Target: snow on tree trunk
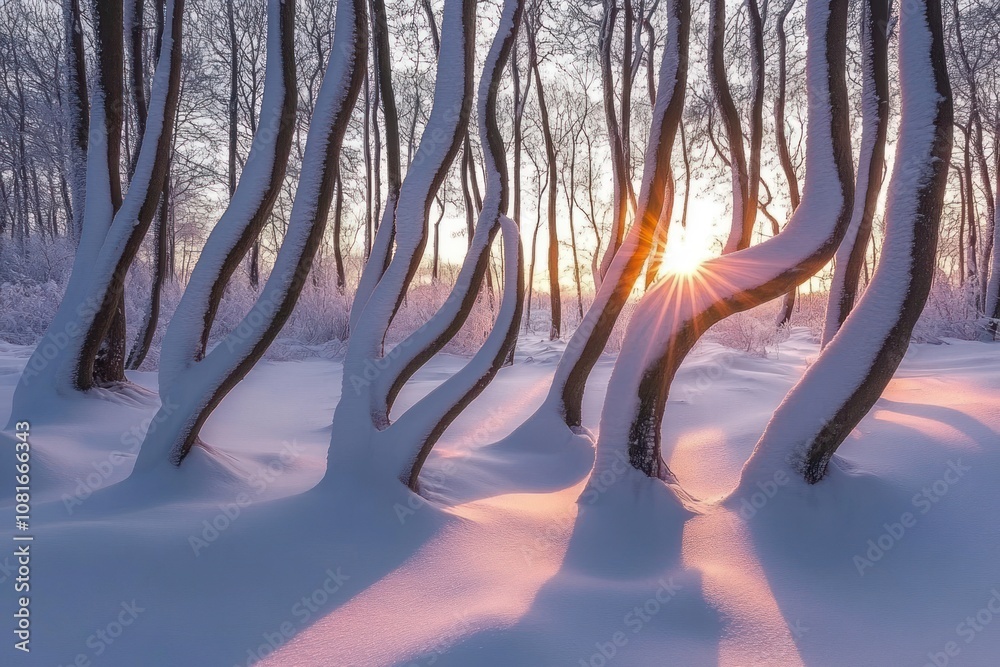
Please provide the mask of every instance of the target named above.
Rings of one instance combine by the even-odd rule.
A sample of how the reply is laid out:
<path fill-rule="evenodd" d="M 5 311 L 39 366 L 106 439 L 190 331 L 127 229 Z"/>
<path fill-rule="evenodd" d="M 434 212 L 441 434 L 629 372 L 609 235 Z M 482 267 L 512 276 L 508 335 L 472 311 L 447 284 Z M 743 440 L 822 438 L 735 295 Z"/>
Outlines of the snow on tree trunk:
<path fill-rule="evenodd" d="M 827 345 L 847 318 L 856 301 L 861 272 L 866 258 L 873 220 L 883 180 L 889 106 L 888 39 L 890 0 L 866 0 L 863 7 L 862 28 L 862 130 L 861 151 L 856 182 L 854 207 L 851 223 L 835 257 L 835 268 L 829 296 L 821 346 Z"/>
<path fill-rule="evenodd" d="M 668 274 L 648 291 L 636 308 L 611 377 L 601 420 L 595 474 L 615 464 L 621 455 L 627 457 L 632 466 L 650 476 L 670 481 L 672 477 L 660 454 L 661 424 L 670 384 L 679 365 L 701 335 L 718 320 L 778 297 L 813 274 L 831 258 L 849 223 L 853 191 L 853 173 L 848 120 L 849 108 L 845 77 L 847 0 L 811 0 L 807 9 L 807 65 L 808 77 L 807 172 L 802 202 L 780 234 L 756 246 L 707 261 L 693 274 Z"/>
<path fill-rule="evenodd" d="M 297 96 L 294 56 L 294 3 L 283 3 L 278 0 L 269 0 L 265 86 L 257 132 L 237 186 L 225 211 L 207 239 L 180 301 L 166 330 L 161 348 L 158 380 L 161 395 L 166 395 L 185 370 L 204 357 L 214 318 L 228 283 L 266 223 L 282 186 L 294 132 Z"/>
<path fill-rule="evenodd" d="M 373 241 L 371 251 L 359 281 L 351 311 L 348 331 L 353 331 L 369 297 L 391 261 L 395 230 L 395 218 L 401 183 L 401 167 L 398 116 L 392 83 L 389 53 L 389 33 L 384 0 L 372 0 L 372 29 L 375 59 L 387 141 L 387 195 L 386 204 Z M 433 19 L 432 13 L 428 16 Z"/>
<path fill-rule="evenodd" d="M 276 150 L 265 133 L 260 136 L 261 163 L 245 168 L 231 206 L 233 225 L 224 225 L 217 244 L 207 251 L 206 278 L 198 283 L 190 298 L 192 305 L 165 347 L 171 348 L 166 377 L 161 366 L 161 397 L 163 406 L 155 419 L 160 426 L 146 436 L 135 465 L 135 471 L 146 471 L 169 462 L 178 466 L 198 441 L 199 430 L 215 408 L 235 385 L 242 380 L 267 349 L 287 320 L 302 289 L 323 236 L 334 193 L 341 144 L 364 78 L 363 55 L 367 47 L 367 14 L 364 0 L 338 3 L 331 57 L 314 109 L 305 148 L 300 177 L 285 237 L 259 298 L 240 324 L 197 363 L 192 363 L 192 353 L 200 350 L 208 290 L 216 289 L 218 283 L 211 279 L 208 272 L 222 263 L 217 256 L 233 247 L 232 237 L 245 231 L 236 222 L 247 219 L 245 207 L 257 201 L 277 164 L 272 156 Z M 268 63 L 281 63 L 282 71 L 291 65 L 291 46 L 286 38 L 294 26 L 293 17 L 284 13 L 288 3 L 273 0 L 269 17 Z M 268 106 L 272 120 L 285 117 L 278 109 L 284 104 L 285 72 L 281 72 L 281 89 Z M 246 200 L 238 196 L 247 177 L 256 188 L 248 188 Z M 269 81 L 279 82 L 278 70 L 270 70 Z M 268 125 L 261 123 L 261 133 L 274 131 Z"/>
<path fill-rule="evenodd" d="M 675 0 L 667 3 L 668 33 L 660 68 L 658 92 L 653 110 L 653 120 L 646 150 L 643 177 L 638 202 L 637 217 L 606 275 L 591 307 L 571 338 L 557 366 L 552 384 L 541 411 L 558 414 L 569 427 L 576 429 L 582 424 L 582 400 L 587 378 L 604 349 L 616 321 L 642 272 L 663 208 L 670 172 L 670 161 L 674 141 L 682 116 L 687 78 L 690 8 L 690 0 Z"/>
<path fill-rule="evenodd" d="M 902 116 L 893 173 L 889 184 L 885 236 L 880 262 L 864 295 L 829 345 L 778 407 L 743 471 L 740 485 L 744 487 L 788 465 L 812 484 L 823 478 L 832 455 L 879 398 L 905 354 L 913 326 L 920 315 L 930 289 L 936 258 L 937 239 L 952 148 L 952 98 L 945 57 L 940 0 L 916 0 L 900 16 L 899 51 Z"/>
<path fill-rule="evenodd" d="M 78 253 L 64 297 L 43 338 L 34 351 L 16 388 L 13 402 L 20 419 L 41 410 L 38 397 L 90 389 L 95 384 L 94 365 L 98 352 L 121 304 L 126 273 L 154 216 L 165 177 L 179 92 L 183 0 L 170 0 L 166 7 L 168 19 L 161 44 L 160 57 L 154 74 L 146 132 L 143 136 L 135 175 L 120 208 L 114 213 L 114 176 L 108 166 L 109 144 L 114 142 L 106 130 L 105 83 L 95 82 L 93 103 L 91 107 L 91 134 L 89 143 L 87 208 Z"/>
<path fill-rule="evenodd" d="M 503 214 L 508 204 L 508 186 L 504 147 L 497 119 L 497 96 L 502 73 L 513 46 L 523 7 L 523 0 L 505 0 L 499 27 L 487 57 L 479 88 L 478 113 L 485 162 L 486 192 L 470 247 L 450 296 L 426 324 L 382 356 L 378 351 L 396 305 L 412 279 L 410 255 L 425 244 L 430 202 L 464 135 L 471 106 L 475 9 L 470 0 L 448 0 L 445 5 L 434 107 L 414 162 L 402 185 L 397 215 L 398 247 L 392 261 L 360 315 L 347 351 L 341 400 L 336 409 L 325 483 L 330 484 L 338 471 L 354 469 L 351 464 L 369 457 L 413 489 L 417 489 L 419 471 L 434 444 L 450 423 L 492 381 L 514 344 L 523 302 L 523 257 L 517 225 Z M 480 351 L 458 372 L 390 424 L 389 414 L 393 401 L 406 381 L 456 334 L 469 315 L 489 266 L 489 250 L 498 231 L 502 234 L 505 266 L 503 296 L 494 326 Z"/>
<path fill-rule="evenodd" d="M 79 243 L 84 216 L 86 197 L 86 169 L 88 146 L 89 107 L 87 101 L 87 80 L 83 30 L 79 0 L 63 0 L 62 5 L 65 35 L 66 81 L 67 131 L 70 141 L 67 157 L 67 171 L 72 197 L 73 218 L 71 228 L 71 236 Z"/>

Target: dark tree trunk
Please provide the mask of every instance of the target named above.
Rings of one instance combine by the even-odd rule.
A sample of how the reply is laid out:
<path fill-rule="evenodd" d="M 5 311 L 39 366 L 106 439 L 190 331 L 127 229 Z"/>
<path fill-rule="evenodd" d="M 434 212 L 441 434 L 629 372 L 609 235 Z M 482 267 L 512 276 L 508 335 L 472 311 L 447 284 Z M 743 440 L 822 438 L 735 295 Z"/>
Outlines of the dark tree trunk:
<path fill-rule="evenodd" d="M 154 233 L 154 256 L 149 304 L 147 311 L 127 361 L 127 367 L 132 370 L 138 370 L 148 354 L 154 338 L 160 313 L 162 290 L 167 268 L 167 223 L 170 204 L 170 174 L 168 165 L 168 170 L 161 193 Z"/>
<path fill-rule="evenodd" d="M 582 401 L 587 378 L 603 351 L 619 315 L 641 274 L 649 253 L 652 239 L 664 206 L 673 145 L 682 118 L 687 80 L 688 49 L 690 30 L 690 0 L 671 0 L 668 4 L 669 23 L 677 34 L 670 36 L 661 69 L 661 83 L 656 96 L 669 95 L 668 101 L 654 118 L 646 151 L 647 162 L 652 158 L 655 168 L 645 175 L 638 203 L 636 220 L 623 245 L 621 255 L 611 265 L 585 321 L 574 333 L 559 364 L 545 404 L 561 415 L 568 427 L 577 428 L 582 424 Z"/>
<path fill-rule="evenodd" d="M 732 174 L 733 206 L 731 230 L 723 252 L 729 253 L 748 247 L 752 228 L 748 230 L 745 224 L 749 205 L 748 196 L 750 186 L 741 119 L 732 97 L 725 62 L 726 13 L 725 0 L 710 0 L 709 55 L 709 72 L 716 103 L 719 109 L 729 145 L 730 156 L 729 161 Z"/>
<path fill-rule="evenodd" d="M 344 198 L 341 171 L 341 166 L 339 163 L 337 167 L 336 184 L 336 195 L 335 200 L 333 232 L 334 238 L 334 254 L 337 278 L 337 289 L 340 294 L 344 294 L 346 289 L 346 278 L 344 262 L 341 244 L 343 208 Z"/>
<path fill-rule="evenodd" d="M 885 150 L 889 112 L 888 40 L 890 0 L 866 0 L 863 11 L 862 26 L 864 97 L 862 150 L 855 192 L 855 202 L 851 225 L 837 254 L 822 343 L 826 345 L 839 330 L 854 306 L 857 297 L 861 272 L 868 250 L 872 225 L 882 184 L 885 162 Z"/>
<path fill-rule="evenodd" d="M 774 109 L 776 141 L 779 161 L 789 188 L 789 201 L 792 212 L 798 207 L 800 200 L 798 178 L 793 164 L 786 134 L 785 119 L 787 76 L 787 36 L 785 30 L 785 20 L 793 7 L 795 0 L 789 0 L 779 13 L 776 20 L 776 31 L 778 39 L 778 86 Z M 788 325 L 793 314 L 797 289 L 793 289 L 785 295 L 777 323 L 779 327 Z"/>
<path fill-rule="evenodd" d="M 89 113 L 86 66 L 83 29 L 79 0 L 63 0 L 63 8 L 66 50 L 66 93 L 65 97 L 68 110 L 70 148 L 68 152 L 68 172 L 73 203 L 72 208 L 73 214 L 71 232 L 74 241 L 79 242 L 85 207 L 86 193 L 86 159 L 88 148 Z"/>
<path fill-rule="evenodd" d="M 95 23 L 98 71 L 104 96 L 104 112 L 106 121 L 108 166 L 113 212 L 117 213 L 122 203 L 122 189 L 120 167 L 122 130 L 125 106 L 124 95 L 124 21 L 122 0 L 111 0 L 107 2 L 95 2 Z M 125 381 L 124 366 L 126 351 L 126 326 L 124 308 L 124 270 L 121 293 L 114 288 L 115 303 L 106 306 L 108 321 L 97 326 L 102 330 L 102 341 L 96 341 L 94 352 L 86 354 L 92 358 L 81 360 L 77 381 L 79 388 Z"/>
<path fill-rule="evenodd" d="M 548 265 L 551 317 L 550 340 L 558 340 L 561 335 L 561 299 L 559 279 L 559 253 L 556 210 L 557 206 L 557 179 L 558 171 L 555 147 L 548 116 L 548 112 L 538 65 L 537 45 L 536 41 L 541 19 L 540 11 L 536 8 L 527 33 L 529 68 L 533 71 L 540 116 L 540 120 L 547 158 L 548 190 L 547 210 L 548 224 Z"/>

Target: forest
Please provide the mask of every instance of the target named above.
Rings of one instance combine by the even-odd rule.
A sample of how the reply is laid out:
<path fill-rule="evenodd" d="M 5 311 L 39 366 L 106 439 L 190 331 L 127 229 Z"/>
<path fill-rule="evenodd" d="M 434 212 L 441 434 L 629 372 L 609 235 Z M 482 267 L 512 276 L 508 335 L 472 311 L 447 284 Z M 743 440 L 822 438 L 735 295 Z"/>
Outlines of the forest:
<path fill-rule="evenodd" d="M 992 0 L 222 0 L 0 0 L 0 458 L 4 524 L 0 576 L 10 626 L 3 664 L 114 665 L 801 665 L 994 665 L 1000 657 L 997 511 L 991 482 L 1000 471 L 1000 7 Z"/>

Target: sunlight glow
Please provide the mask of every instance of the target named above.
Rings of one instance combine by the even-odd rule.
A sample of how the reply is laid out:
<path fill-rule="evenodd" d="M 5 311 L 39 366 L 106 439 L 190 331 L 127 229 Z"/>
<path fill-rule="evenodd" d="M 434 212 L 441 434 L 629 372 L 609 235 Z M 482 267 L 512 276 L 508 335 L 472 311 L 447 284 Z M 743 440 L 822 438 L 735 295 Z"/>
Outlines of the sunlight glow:
<path fill-rule="evenodd" d="M 672 232 L 663 255 L 663 262 L 661 270 L 661 275 L 670 273 L 688 275 L 696 273 L 701 265 L 716 254 L 712 248 L 714 237 L 697 233 L 694 228 L 684 229 L 675 227 Z"/>

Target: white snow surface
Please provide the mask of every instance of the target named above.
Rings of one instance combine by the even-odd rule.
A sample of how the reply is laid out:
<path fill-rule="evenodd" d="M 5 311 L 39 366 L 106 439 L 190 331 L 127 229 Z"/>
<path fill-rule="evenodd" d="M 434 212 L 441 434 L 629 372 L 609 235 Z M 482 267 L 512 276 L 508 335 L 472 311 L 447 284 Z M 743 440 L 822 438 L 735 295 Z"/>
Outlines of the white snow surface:
<path fill-rule="evenodd" d="M 553 421 L 515 428 L 543 402 L 562 344 L 522 337 L 515 360 L 446 432 L 424 468 L 425 500 L 411 494 L 389 477 L 338 477 L 341 487 L 309 492 L 323 474 L 342 366 L 331 360 L 260 363 L 228 397 L 204 427 L 203 436 L 241 472 L 223 484 L 202 466 L 182 467 L 166 487 L 112 487 L 129 472 L 136 443 L 158 407 L 150 401 L 99 401 L 87 396 L 64 400 L 54 418 L 31 429 L 34 457 L 62 467 L 65 479 L 33 498 L 32 653 L 15 653 L 10 636 L 0 649 L 0 665 L 86 664 L 122 666 L 547 665 L 932 665 L 946 650 L 959 651 L 950 664 L 992 665 L 1000 651 L 1000 626 L 992 622 L 1000 581 L 997 480 L 1000 476 L 1000 357 L 992 344 L 948 340 L 944 345 L 914 345 L 882 398 L 838 452 L 844 464 L 817 486 L 775 483 L 724 504 L 712 500 L 728 494 L 772 410 L 818 353 L 818 345 L 802 329 L 765 359 L 755 359 L 703 340 L 680 368 L 666 411 L 664 456 L 687 490 L 704 500 L 693 512 L 679 512 L 661 483 L 613 466 L 584 493 L 594 454 L 592 442 Z M 396 408 L 403 411 L 466 365 L 466 359 L 438 354 L 405 388 Z M 4 344 L 0 346 L 0 419 L 8 418 L 14 383 L 32 350 Z M 613 360 L 606 356 L 597 364 L 585 401 L 586 427 L 594 429 Z M 4 551 L 4 615 L 12 613 L 9 549 Z M 130 380 L 151 388 L 158 384 L 154 373 L 130 373 Z M 7 519 L 0 538 L 11 544 Z"/>

